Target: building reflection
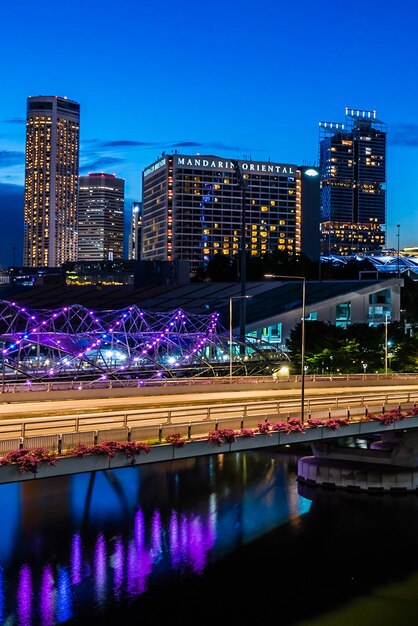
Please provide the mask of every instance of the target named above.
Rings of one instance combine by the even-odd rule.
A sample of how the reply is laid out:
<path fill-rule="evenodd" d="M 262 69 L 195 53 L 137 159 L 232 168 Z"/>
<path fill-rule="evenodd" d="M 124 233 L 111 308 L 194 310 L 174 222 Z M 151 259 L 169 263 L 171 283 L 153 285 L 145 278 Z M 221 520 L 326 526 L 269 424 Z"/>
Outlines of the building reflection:
<path fill-rule="evenodd" d="M 127 602 L 147 591 L 151 582 L 155 587 L 162 580 L 194 575 L 201 576 L 208 564 L 231 552 L 238 546 L 249 542 L 309 510 L 310 502 L 296 493 L 286 480 L 280 464 L 265 451 L 248 454 L 214 455 L 206 458 L 117 470 L 109 473 L 103 472 L 80 474 L 70 478 L 36 481 L 37 500 L 30 492 L 30 482 L 19 485 L 11 499 L 11 489 L 0 487 L 0 499 L 5 493 L 11 506 L 4 513 L 3 523 L 9 525 L 8 537 L 12 544 L 9 551 L 0 550 L 0 610 L 3 616 L 1 623 L 11 622 L 17 626 L 52 626 L 76 618 L 79 607 L 84 610 L 87 604 L 98 614 L 105 613 L 107 605 Z M 58 508 L 45 496 L 52 487 L 52 493 L 60 492 Z M 31 515 L 41 501 L 44 511 Z"/>

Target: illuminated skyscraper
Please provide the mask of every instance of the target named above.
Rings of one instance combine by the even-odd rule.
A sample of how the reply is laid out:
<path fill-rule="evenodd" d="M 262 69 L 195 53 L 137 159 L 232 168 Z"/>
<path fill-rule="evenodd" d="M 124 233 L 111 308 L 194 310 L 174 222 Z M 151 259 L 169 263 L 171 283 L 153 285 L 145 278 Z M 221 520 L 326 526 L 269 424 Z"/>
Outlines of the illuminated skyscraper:
<path fill-rule="evenodd" d="M 54 96 L 39 96 L 27 98 L 26 145 L 25 191 L 24 204 L 24 265 L 32 267 L 60 267 L 64 261 L 76 261 L 77 249 L 77 211 L 79 148 L 79 127 L 80 105 L 68 99 Z"/>
<path fill-rule="evenodd" d="M 323 254 L 346 255 L 382 249 L 385 243 L 386 201 L 386 141 L 387 131 L 386 124 L 376 118 L 376 111 L 357 110 L 346 108 L 346 123 L 320 122 L 321 215 L 321 249 Z"/>
<path fill-rule="evenodd" d="M 78 230 L 78 260 L 99 261 L 118 259 L 123 259 L 124 217 L 124 179 L 118 178 L 113 174 L 99 173 L 91 173 L 87 176 L 80 176 L 79 183 Z"/>
<path fill-rule="evenodd" d="M 141 260 L 189 260 L 193 271 L 204 266 L 218 254 L 231 257 L 240 253 L 242 228 L 242 192 L 237 183 L 233 162 L 226 158 L 211 156 L 174 154 L 164 156 L 143 171 L 143 192 L 141 246 Z M 251 256 L 256 258 L 279 250 L 295 258 L 301 254 L 301 186 L 300 173 L 295 165 L 286 163 L 264 162 L 243 160 L 238 162 L 243 178 L 248 184 L 245 206 L 246 217 L 245 248 Z"/>
<path fill-rule="evenodd" d="M 128 258 L 134 260 L 140 260 L 141 244 L 142 214 L 142 202 L 136 201 L 132 203 L 132 215 L 131 222 L 128 245 Z"/>

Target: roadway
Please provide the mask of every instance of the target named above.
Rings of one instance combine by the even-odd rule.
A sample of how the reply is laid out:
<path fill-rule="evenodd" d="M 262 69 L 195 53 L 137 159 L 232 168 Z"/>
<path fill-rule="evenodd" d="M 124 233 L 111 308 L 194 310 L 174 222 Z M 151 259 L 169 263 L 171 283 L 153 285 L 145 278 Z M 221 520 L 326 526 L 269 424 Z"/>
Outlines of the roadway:
<path fill-rule="evenodd" d="M 173 408 L 191 405 L 196 406 L 200 405 L 280 401 L 300 399 L 301 392 L 300 388 L 286 389 L 273 388 L 269 389 L 258 389 L 254 386 L 245 390 L 199 391 L 176 393 L 176 387 L 171 394 L 141 396 L 140 393 L 136 396 L 81 399 L 71 398 L 66 399 L 37 401 L 35 396 L 32 401 L 5 403 L 0 401 L 0 419 L 21 419 L 52 416 L 103 413 L 116 411 L 120 412 L 140 410 L 148 408 Z M 322 386 L 319 382 L 319 387 L 305 389 L 305 407 L 311 397 L 328 396 L 330 400 L 340 396 L 345 396 L 376 393 L 380 394 L 402 392 L 418 392 L 418 384 L 406 384 L 334 386 Z"/>

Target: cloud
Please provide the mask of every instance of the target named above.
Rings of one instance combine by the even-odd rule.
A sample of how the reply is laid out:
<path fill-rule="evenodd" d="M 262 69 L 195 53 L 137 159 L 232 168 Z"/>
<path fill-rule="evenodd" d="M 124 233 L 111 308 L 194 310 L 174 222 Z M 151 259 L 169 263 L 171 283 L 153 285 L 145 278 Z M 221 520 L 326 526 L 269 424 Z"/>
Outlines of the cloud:
<path fill-rule="evenodd" d="M 414 124 L 398 124 L 392 126 L 388 134 L 388 138 L 389 142 L 393 145 L 416 147 L 418 147 L 418 125 Z"/>
<path fill-rule="evenodd" d="M 171 148 L 195 148 L 212 149 L 224 151 L 245 151 L 245 149 L 237 146 L 229 146 L 224 144 L 220 142 L 209 142 L 181 141 L 176 142 L 167 145 Z"/>
<path fill-rule="evenodd" d="M 85 173 L 97 171 L 102 171 L 107 168 L 112 167 L 121 163 L 125 162 L 125 160 L 120 158 L 112 157 L 99 157 L 91 161 L 85 165 L 80 165 L 79 169 L 80 173 Z"/>
<path fill-rule="evenodd" d="M 170 140 L 164 141 L 142 141 L 122 139 L 120 140 L 107 140 L 103 141 L 92 139 L 83 141 L 83 144 L 91 146 L 87 149 L 97 152 L 111 148 L 143 148 L 170 149 L 188 148 L 211 149 L 233 151 L 241 151 L 246 149 L 236 146 L 229 146 L 219 142 L 206 142 L 185 140 L 181 141 L 174 141 Z"/>
<path fill-rule="evenodd" d="M 27 121 L 23 118 L 11 118 L 13 119 L 4 120 L 4 123 L 11 124 L 23 124 Z"/>
<path fill-rule="evenodd" d="M 184 141 L 180 142 L 177 142 L 170 144 L 170 147 L 176 148 L 181 147 L 203 147 L 204 144 L 198 142 L 190 141 Z"/>
<path fill-rule="evenodd" d="M 10 167 L 11 166 L 24 164 L 25 155 L 24 152 L 3 150 L 0 150 L 0 168 Z"/>
<path fill-rule="evenodd" d="M 155 146 L 158 144 L 151 142 L 143 142 L 131 140 L 114 140 L 112 141 L 108 141 L 101 144 L 103 148 L 112 147 L 130 147 L 151 146 Z"/>

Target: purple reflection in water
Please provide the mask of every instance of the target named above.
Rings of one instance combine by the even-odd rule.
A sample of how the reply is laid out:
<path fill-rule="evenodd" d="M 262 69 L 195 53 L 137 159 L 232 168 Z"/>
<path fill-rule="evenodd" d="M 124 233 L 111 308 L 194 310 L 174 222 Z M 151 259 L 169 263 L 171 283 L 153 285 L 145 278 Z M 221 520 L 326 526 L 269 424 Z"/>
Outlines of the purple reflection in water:
<path fill-rule="evenodd" d="M 157 510 L 155 510 L 152 520 L 151 525 L 152 535 L 152 544 L 151 553 L 154 561 L 160 560 L 162 553 L 162 526 L 160 512 Z"/>
<path fill-rule="evenodd" d="M 191 567 L 196 573 L 201 574 L 204 569 L 206 562 L 206 556 L 207 544 L 203 528 L 199 518 L 197 518 L 192 520 L 189 526 L 189 554 Z"/>
<path fill-rule="evenodd" d="M 143 514 L 140 508 L 135 515 L 135 537 L 138 549 L 139 550 L 143 549 L 144 543 L 144 539 L 145 535 L 144 530 L 144 519 Z"/>
<path fill-rule="evenodd" d="M 189 544 L 189 537 L 188 524 L 187 517 L 182 513 L 180 520 L 180 546 L 181 560 L 183 564 L 187 564 L 188 560 Z"/>
<path fill-rule="evenodd" d="M 189 565 L 196 573 L 201 574 L 206 564 L 206 552 L 212 548 L 216 539 L 215 524 L 210 515 L 204 522 L 198 517 L 191 516 L 188 520 L 187 516 L 182 515 L 179 523 L 177 511 L 173 511 L 170 519 L 169 530 L 169 539 L 171 559 L 173 566 L 177 567 L 181 564 Z"/>
<path fill-rule="evenodd" d="M 171 559 L 173 566 L 176 567 L 181 563 L 182 557 L 180 550 L 179 531 L 178 517 L 177 513 L 174 509 L 170 517 L 169 530 L 169 540 Z"/>
<path fill-rule="evenodd" d="M 81 539 L 79 533 L 75 533 L 72 540 L 71 551 L 71 574 L 72 584 L 80 584 L 82 577 L 82 552 Z"/>
<path fill-rule="evenodd" d="M 152 560 L 148 551 L 146 550 L 140 550 L 134 542 L 130 542 L 128 549 L 127 562 L 127 590 L 130 595 L 138 595 L 147 590 L 146 581 L 147 577 L 152 571 Z"/>
<path fill-rule="evenodd" d="M 122 541 L 120 537 L 118 537 L 115 542 L 115 551 L 113 557 L 114 579 L 114 594 L 116 599 L 120 599 L 121 595 L 122 588 L 124 575 L 124 566 L 125 554 L 124 547 Z"/>
<path fill-rule="evenodd" d="M 53 626 L 54 622 L 54 604 L 55 600 L 54 595 L 54 579 L 51 566 L 47 564 L 43 571 L 41 583 L 40 598 L 40 608 L 41 622 L 42 626 Z"/>
<path fill-rule="evenodd" d="M 106 560 L 107 556 L 106 551 L 106 543 L 103 535 L 99 533 L 96 543 L 94 557 L 95 580 L 96 596 L 99 604 L 104 604 L 106 597 L 106 580 L 107 576 L 106 565 Z"/>
<path fill-rule="evenodd" d="M 30 626 L 31 622 L 32 585 L 31 576 L 31 572 L 29 566 L 26 564 L 20 568 L 17 595 L 17 608 L 18 622 L 19 626 Z"/>

